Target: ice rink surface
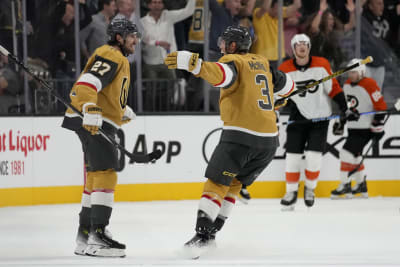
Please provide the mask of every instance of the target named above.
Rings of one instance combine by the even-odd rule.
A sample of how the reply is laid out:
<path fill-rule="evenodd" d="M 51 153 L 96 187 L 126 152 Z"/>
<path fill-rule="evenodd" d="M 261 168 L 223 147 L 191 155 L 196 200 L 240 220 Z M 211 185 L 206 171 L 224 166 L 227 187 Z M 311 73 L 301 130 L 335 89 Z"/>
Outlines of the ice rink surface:
<path fill-rule="evenodd" d="M 279 199 L 253 199 L 249 205 L 237 204 L 224 228 L 217 236 L 217 249 L 209 252 L 197 260 L 183 259 L 181 252 L 181 246 L 193 236 L 198 201 L 145 202 L 115 203 L 110 229 L 115 239 L 127 245 L 127 258 L 109 259 L 73 255 L 80 206 L 76 204 L 0 208 L 0 265 L 5 266 L 186 266 L 400 266 L 400 198 L 372 198 L 345 200 L 316 199 L 316 205 L 308 211 L 300 198 L 294 212 L 284 212 L 280 210 Z"/>

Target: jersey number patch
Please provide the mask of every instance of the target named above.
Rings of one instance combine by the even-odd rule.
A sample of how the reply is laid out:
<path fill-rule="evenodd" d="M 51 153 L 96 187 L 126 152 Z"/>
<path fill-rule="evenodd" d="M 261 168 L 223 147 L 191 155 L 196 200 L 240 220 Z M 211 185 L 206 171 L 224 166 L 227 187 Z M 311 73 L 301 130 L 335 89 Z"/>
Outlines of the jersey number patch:
<path fill-rule="evenodd" d="M 128 98 L 128 87 L 127 82 L 128 78 L 124 76 L 121 87 L 120 100 L 120 104 L 122 109 L 124 109 L 126 107 Z"/>
<path fill-rule="evenodd" d="M 266 110 L 268 111 L 273 110 L 273 108 L 269 90 L 268 85 L 268 80 L 266 76 L 262 74 L 257 74 L 255 77 L 255 83 L 258 85 L 262 85 L 264 82 L 265 87 L 261 87 L 261 94 L 266 98 L 267 102 L 261 99 L 258 100 L 258 105 L 262 110 Z"/>
<path fill-rule="evenodd" d="M 91 69 L 89 70 L 92 72 L 96 72 L 102 76 L 109 71 L 110 71 L 111 67 L 107 62 L 97 61 L 93 64 L 93 65 Z"/>

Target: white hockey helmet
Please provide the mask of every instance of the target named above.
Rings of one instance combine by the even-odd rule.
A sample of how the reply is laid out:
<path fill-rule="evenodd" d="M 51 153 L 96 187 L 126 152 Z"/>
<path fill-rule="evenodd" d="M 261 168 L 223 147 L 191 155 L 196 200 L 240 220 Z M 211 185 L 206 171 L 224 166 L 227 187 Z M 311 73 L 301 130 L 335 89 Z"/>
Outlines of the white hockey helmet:
<path fill-rule="evenodd" d="M 364 77 L 365 77 L 366 72 L 366 68 L 365 64 L 363 64 L 351 70 L 352 71 L 356 71 L 358 72 L 360 77 L 358 78 L 361 79 Z M 350 61 L 347 65 L 347 67 L 360 62 L 363 60 L 356 58 L 355 58 L 351 60 Z"/>
<path fill-rule="evenodd" d="M 309 49 L 311 49 L 311 42 L 309 37 L 305 34 L 297 34 L 292 38 L 291 43 L 291 45 L 293 53 L 295 53 L 295 44 L 297 44 L 301 42 L 305 42 L 308 46 Z"/>

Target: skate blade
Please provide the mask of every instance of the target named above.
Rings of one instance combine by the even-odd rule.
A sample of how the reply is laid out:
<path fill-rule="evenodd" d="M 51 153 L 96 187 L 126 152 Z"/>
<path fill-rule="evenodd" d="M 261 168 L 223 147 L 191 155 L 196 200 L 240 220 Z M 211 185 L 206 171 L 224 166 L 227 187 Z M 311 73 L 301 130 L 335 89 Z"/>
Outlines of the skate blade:
<path fill-rule="evenodd" d="M 75 255 L 86 256 L 86 253 L 85 253 L 87 246 L 87 244 L 77 244 L 77 246 L 74 252 Z"/>
<path fill-rule="evenodd" d="M 238 197 L 239 201 L 246 205 L 249 204 L 249 199 L 244 199 L 246 198 L 239 197 L 239 199 Z"/>
<path fill-rule="evenodd" d="M 357 194 L 353 194 L 353 198 L 360 198 L 367 199 L 369 197 L 368 194 L 369 193 L 355 193 Z"/>
<path fill-rule="evenodd" d="M 88 246 L 85 251 L 85 254 L 88 256 L 99 257 L 118 257 L 122 258 L 126 256 L 125 251 L 124 249 L 110 248 L 98 245 L 88 245 Z"/>
<path fill-rule="evenodd" d="M 283 206 L 281 207 L 281 211 L 287 212 L 294 211 L 295 209 L 295 205 L 291 205 L 287 206 Z"/>
<path fill-rule="evenodd" d="M 186 259 L 191 259 L 196 260 L 200 258 L 200 256 L 201 256 L 214 249 L 216 249 L 216 244 L 215 242 L 211 242 L 209 245 L 200 247 L 196 246 L 190 246 L 184 245 L 182 251 L 182 257 Z"/>
<path fill-rule="evenodd" d="M 333 200 L 337 200 L 352 199 L 353 197 L 354 196 L 350 193 L 342 195 L 331 195 L 331 199 Z"/>

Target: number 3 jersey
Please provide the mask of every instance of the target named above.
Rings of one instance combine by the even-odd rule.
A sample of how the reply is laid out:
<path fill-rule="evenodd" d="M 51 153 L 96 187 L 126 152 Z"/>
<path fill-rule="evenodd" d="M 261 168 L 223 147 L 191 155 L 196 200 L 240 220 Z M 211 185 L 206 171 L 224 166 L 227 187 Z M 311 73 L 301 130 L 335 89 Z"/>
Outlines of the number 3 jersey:
<path fill-rule="evenodd" d="M 276 141 L 278 133 L 274 108 L 274 94 L 282 96 L 289 94 L 294 88 L 294 84 L 291 78 L 282 72 L 270 69 L 269 63 L 267 59 L 260 55 L 248 53 L 246 54 L 227 54 L 220 58 L 218 62 L 203 62 L 198 76 L 206 80 L 214 86 L 221 88 L 219 102 L 221 119 L 224 123 L 221 140 L 243 144 L 255 147 L 265 147 Z"/>
<path fill-rule="evenodd" d="M 301 115 L 307 119 L 331 116 L 332 112 L 332 99 L 339 94 L 343 92 L 339 84 L 335 78 L 334 78 L 307 90 L 306 92 L 296 95 L 290 98 L 295 104 Z M 305 85 L 311 82 L 314 82 L 332 74 L 331 68 L 329 63 L 325 58 L 312 56 L 309 63 L 303 67 L 296 64 L 294 58 L 283 62 L 278 69 L 290 75 L 297 85 Z M 343 101 L 339 104 L 345 105 L 344 97 L 342 95 Z M 344 110 L 348 108 L 343 107 Z"/>
<path fill-rule="evenodd" d="M 357 83 L 351 83 L 349 79 L 344 83 L 343 89 L 347 99 L 348 104 L 350 108 L 356 108 L 360 113 L 374 111 L 385 110 L 387 109 L 387 105 L 380 91 L 380 89 L 376 82 L 371 78 L 365 77 Z M 359 121 L 351 121 L 347 122 L 348 128 L 355 129 L 369 129 L 371 125 L 374 115 L 364 115 L 359 117 Z"/>
<path fill-rule="evenodd" d="M 82 73 L 72 88 L 70 93 L 71 105 L 81 112 L 83 104 L 88 103 L 94 103 L 102 108 L 102 112 L 103 120 L 118 128 L 122 123 L 122 119 L 127 102 L 130 79 L 130 67 L 127 58 L 117 49 L 108 45 L 104 45 L 95 50 L 95 51 L 89 59 Z M 81 127 L 82 119 L 72 109 L 68 108 L 66 112 L 62 126 L 72 130 L 76 130 Z"/>

